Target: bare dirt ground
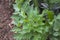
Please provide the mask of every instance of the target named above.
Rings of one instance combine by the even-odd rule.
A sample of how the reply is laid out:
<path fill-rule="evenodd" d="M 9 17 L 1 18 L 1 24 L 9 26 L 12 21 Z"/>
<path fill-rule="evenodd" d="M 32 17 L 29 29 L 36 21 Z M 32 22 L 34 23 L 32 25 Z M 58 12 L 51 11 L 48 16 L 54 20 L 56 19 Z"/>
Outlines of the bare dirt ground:
<path fill-rule="evenodd" d="M 14 33 L 10 32 L 11 28 L 9 25 L 10 22 L 11 24 L 11 18 L 10 18 L 13 12 L 13 10 L 12 5 L 11 5 L 13 0 L 0 0 L 0 40 L 14 40 L 12 36 L 13 34 Z"/>

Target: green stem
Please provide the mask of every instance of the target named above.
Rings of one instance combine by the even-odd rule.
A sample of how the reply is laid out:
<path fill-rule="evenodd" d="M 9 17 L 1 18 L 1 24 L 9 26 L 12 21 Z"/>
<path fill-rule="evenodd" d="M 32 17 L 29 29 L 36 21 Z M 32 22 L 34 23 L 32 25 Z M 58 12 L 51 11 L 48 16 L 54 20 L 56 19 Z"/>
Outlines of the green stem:
<path fill-rule="evenodd" d="M 35 7 L 36 7 L 40 6 L 38 4 L 38 0 L 33 0 Z"/>

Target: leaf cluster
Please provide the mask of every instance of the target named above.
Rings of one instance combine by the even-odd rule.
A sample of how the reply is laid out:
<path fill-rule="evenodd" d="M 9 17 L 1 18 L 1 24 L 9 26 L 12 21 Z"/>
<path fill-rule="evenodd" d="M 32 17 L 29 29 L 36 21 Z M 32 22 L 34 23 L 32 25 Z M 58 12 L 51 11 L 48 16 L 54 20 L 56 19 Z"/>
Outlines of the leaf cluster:
<path fill-rule="evenodd" d="M 54 19 L 54 12 L 50 10 L 46 9 L 43 10 L 43 12 L 41 14 L 39 12 L 37 3 L 39 3 L 35 0 L 34 3 L 32 5 L 30 5 L 30 2 L 31 0 L 15 0 L 15 4 L 13 4 L 13 7 L 15 9 L 15 12 L 13 14 L 11 18 L 13 19 L 12 24 L 14 24 L 16 26 L 11 31 L 13 31 L 15 34 L 14 34 L 14 37 L 16 40 L 46 40 L 49 34 L 50 35 L 50 32 L 52 37 L 50 37 L 50 40 L 56 40 L 54 39 L 55 35 L 57 39 L 59 40 L 58 38 L 60 34 L 59 34 L 60 32 L 59 31 L 60 31 L 60 28 L 59 27 L 60 27 L 60 25 L 59 25 L 60 23 L 59 22 L 60 22 L 59 16 L 58 17 L 56 17 L 56 19 Z M 56 2 L 56 1 L 50 3 L 52 3 Z M 34 5 L 36 6 L 34 7 Z M 51 30 L 53 30 L 52 32 Z M 50 1 L 49 1 L 50 2 Z M 58 2 L 58 1 L 57 1 Z M 57 19 L 58 18 L 58 19 Z M 50 31 L 51 31 L 51 32 Z M 58 36 L 58 37 L 57 36 Z"/>

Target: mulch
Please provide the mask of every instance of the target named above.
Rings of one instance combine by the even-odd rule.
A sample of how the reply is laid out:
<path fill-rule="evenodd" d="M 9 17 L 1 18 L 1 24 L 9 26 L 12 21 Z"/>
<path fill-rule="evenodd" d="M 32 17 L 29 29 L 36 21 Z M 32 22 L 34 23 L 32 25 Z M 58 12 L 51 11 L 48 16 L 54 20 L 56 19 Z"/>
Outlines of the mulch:
<path fill-rule="evenodd" d="M 10 17 L 11 17 L 14 10 L 13 11 L 12 2 L 13 1 L 15 0 L 0 0 L 0 40 L 14 40 L 13 37 L 13 32 L 10 32 L 10 31 L 12 27 L 9 26 L 9 22 L 10 24 L 12 20 Z"/>

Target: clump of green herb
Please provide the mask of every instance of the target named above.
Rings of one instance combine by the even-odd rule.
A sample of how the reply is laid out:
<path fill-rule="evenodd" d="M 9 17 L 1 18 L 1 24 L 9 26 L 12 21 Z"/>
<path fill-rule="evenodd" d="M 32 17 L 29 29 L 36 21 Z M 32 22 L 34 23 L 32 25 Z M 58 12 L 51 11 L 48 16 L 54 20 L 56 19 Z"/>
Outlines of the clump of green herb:
<path fill-rule="evenodd" d="M 30 7 L 29 2 L 32 0 L 16 0 L 15 3 L 14 5 L 13 3 L 13 6 L 15 10 L 15 12 L 13 14 L 12 19 L 15 19 L 11 22 L 16 26 L 11 30 L 16 34 L 14 34 L 14 38 L 17 40 L 46 40 L 49 34 L 50 28 L 51 28 L 54 21 L 53 18 L 54 20 L 54 13 L 52 11 L 48 10 L 47 9 L 43 10 L 42 14 L 40 14 L 37 6 L 35 8 L 34 6 L 34 2 Z M 47 14 L 46 18 L 45 16 L 44 18 L 45 14 Z M 45 21 L 45 22 L 44 23 L 44 21 Z"/>

